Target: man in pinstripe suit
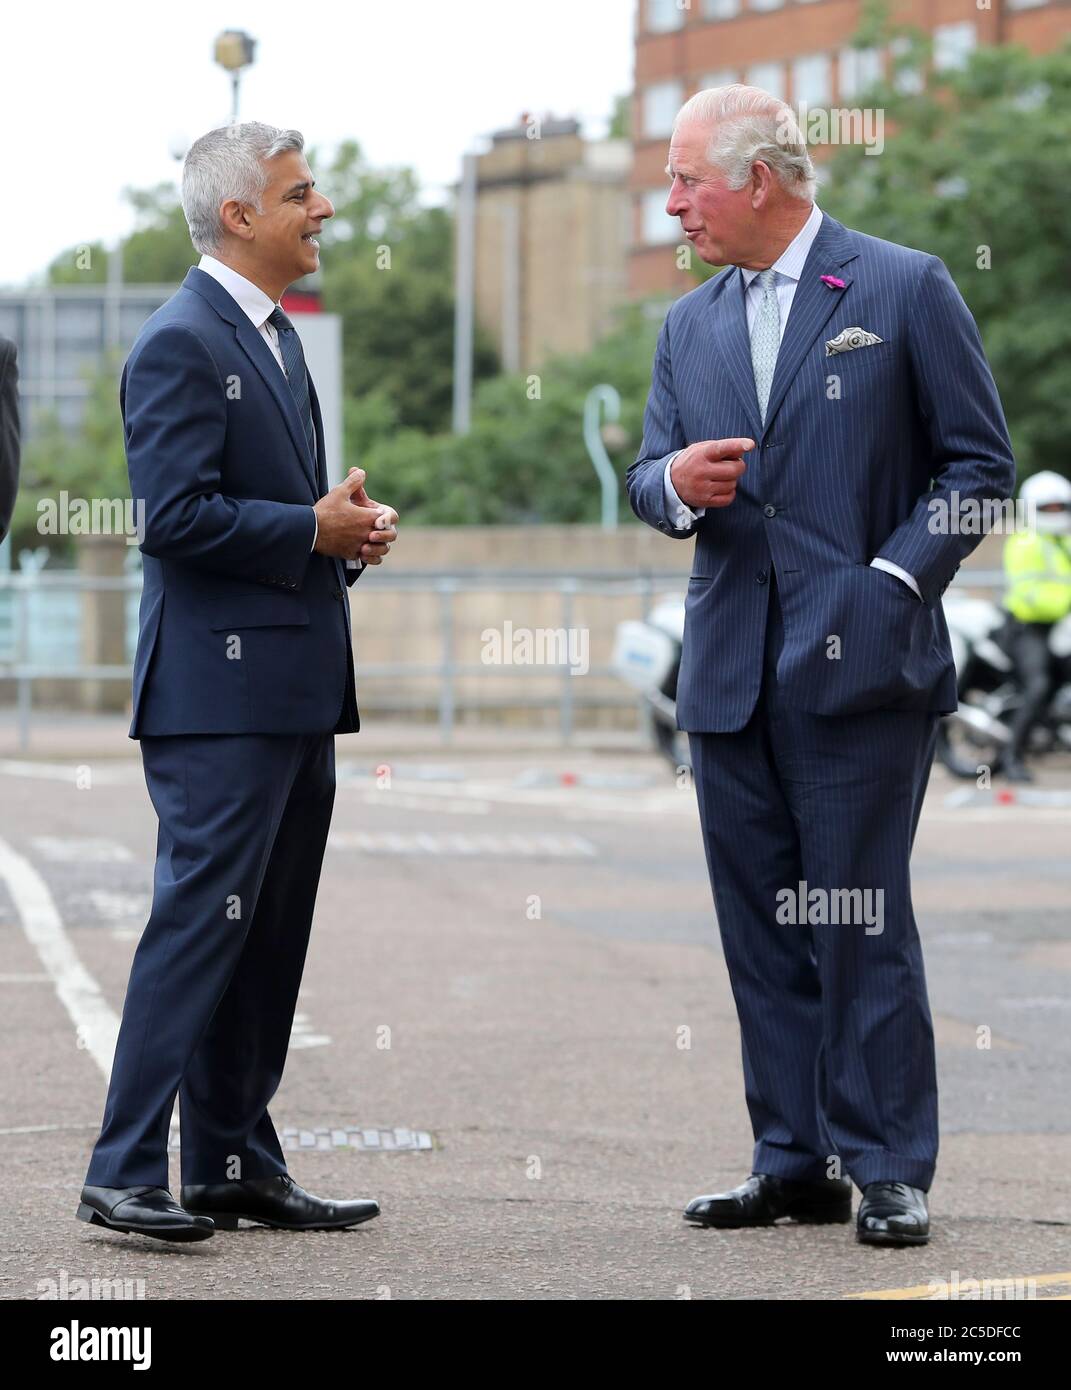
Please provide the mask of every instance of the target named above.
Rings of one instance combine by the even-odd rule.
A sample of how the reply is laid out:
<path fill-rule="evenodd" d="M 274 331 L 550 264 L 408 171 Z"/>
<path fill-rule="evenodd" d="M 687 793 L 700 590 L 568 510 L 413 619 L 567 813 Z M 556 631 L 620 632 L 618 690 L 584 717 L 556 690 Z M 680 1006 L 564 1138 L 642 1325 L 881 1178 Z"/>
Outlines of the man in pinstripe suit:
<path fill-rule="evenodd" d="M 1004 416 L 973 318 L 940 259 L 850 230 L 814 206 L 814 169 L 798 126 L 784 103 L 759 89 L 736 86 L 699 92 L 679 113 L 670 145 L 668 207 L 703 260 L 726 269 L 672 305 L 658 339 L 640 455 L 627 474 L 630 502 L 641 519 L 674 538 L 696 537 L 677 696 L 679 727 L 689 732 L 704 841 L 723 947 L 740 1021 L 746 1098 L 755 1138 L 751 1175 L 740 1186 L 692 1200 L 685 1219 L 718 1227 L 767 1225 L 785 1216 L 808 1222 L 851 1222 L 851 1179 L 862 1189 L 856 1235 L 867 1243 L 921 1244 L 930 1236 L 927 1200 L 939 1148 L 934 1036 L 910 891 L 909 857 L 930 767 L 938 717 L 956 707 L 955 672 L 940 598 L 980 534 L 956 527 L 957 508 L 1012 495 L 1015 467 Z"/>

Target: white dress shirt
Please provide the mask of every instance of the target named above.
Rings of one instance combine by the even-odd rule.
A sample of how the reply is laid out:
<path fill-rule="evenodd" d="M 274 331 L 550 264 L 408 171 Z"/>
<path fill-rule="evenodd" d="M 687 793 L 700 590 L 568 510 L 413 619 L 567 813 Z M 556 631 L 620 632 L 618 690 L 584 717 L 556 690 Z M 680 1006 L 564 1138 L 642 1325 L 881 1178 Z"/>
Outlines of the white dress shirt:
<path fill-rule="evenodd" d="M 780 323 L 780 337 L 782 341 L 793 300 L 804 266 L 824 216 L 815 202 L 808 218 L 797 234 L 773 264 Z M 703 508 L 690 509 L 679 497 L 671 480 L 672 463 L 681 451 L 677 450 L 668 460 L 664 474 L 664 489 L 667 515 L 676 529 L 687 529 L 707 509 Z M 744 289 L 748 332 L 750 336 L 760 304 L 762 292 L 758 270 L 741 267 Z M 879 557 L 875 557 L 870 564 L 896 576 L 909 585 L 921 600 L 921 594 L 914 578 L 901 568 Z"/>
<path fill-rule="evenodd" d="M 285 377 L 285 369 L 280 350 L 277 329 L 267 320 L 277 305 L 255 284 L 224 263 L 205 253 L 200 259 L 198 268 L 210 275 L 227 291 L 247 316 L 267 344 Z M 364 561 L 346 559 L 346 568 L 364 568 Z M 318 536 L 318 522 L 314 511 L 314 537 L 310 548 L 314 550 Z M 313 448 L 316 453 L 316 441 L 314 436 Z"/>

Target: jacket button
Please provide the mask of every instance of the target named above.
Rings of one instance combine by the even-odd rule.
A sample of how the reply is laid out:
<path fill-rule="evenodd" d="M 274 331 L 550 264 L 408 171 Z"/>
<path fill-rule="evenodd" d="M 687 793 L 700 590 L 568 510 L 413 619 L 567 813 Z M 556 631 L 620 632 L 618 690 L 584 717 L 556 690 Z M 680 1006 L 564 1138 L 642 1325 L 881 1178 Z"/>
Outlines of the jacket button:
<path fill-rule="evenodd" d="M 777 508 L 772 504 L 767 503 L 763 508 L 763 513 L 768 519 L 777 515 Z"/>
<path fill-rule="evenodd" d="M 343 593 L 341 589 L 336 588 L 332 590 L 333 596 L 338 600 L 342 601 L 343 597 Z"/>
<path fill-rule="evenodd" d="M 767 572 L 764 570 L 760 570 L 756 576 L 756 582 L 761 585 L 765 584 L 767 581 Z"/>

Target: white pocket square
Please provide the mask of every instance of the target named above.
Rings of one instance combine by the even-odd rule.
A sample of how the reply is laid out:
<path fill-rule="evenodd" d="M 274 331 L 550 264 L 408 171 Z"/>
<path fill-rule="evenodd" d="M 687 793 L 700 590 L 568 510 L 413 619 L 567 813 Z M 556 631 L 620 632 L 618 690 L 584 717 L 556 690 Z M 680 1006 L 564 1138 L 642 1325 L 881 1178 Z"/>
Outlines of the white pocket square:
<path fill-rule="evenodd" d="M 881 343 L 885 341 L 873 333 L 858 327 L 853 326 L 844 329 L 832 339 L 826 341 L 825 346 L 827 356 L 850 351 L 859 348 Z"/>

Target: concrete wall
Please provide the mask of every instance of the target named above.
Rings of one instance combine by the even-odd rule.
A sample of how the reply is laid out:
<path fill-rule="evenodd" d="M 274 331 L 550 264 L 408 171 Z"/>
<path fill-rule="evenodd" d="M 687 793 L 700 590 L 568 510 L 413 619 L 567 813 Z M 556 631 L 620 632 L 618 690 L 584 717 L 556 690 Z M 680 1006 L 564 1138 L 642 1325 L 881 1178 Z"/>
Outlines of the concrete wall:
<path fill-rule="evenodd" d="M 404 527 L 387 563 L 366 572 L 350 591 L 360 706 L 382 718 L 433 721 L 439 717 L 442 684 L 433 670 L 448 652 L 455 666 L 478 668 L 455 678 L 453 691 L 457 723 L 491 722 L 529 728 L 559 728 L 564 700 L 578 729 L 634 727 L 637 701 L 618 680 L 594 673 L 609 663 L 617 622 L 641 616 L 652 597 L 685 591 L 694 543 L 673 541 L 646 527 L 627 525 L 609 534 L 595 526 L 434 528 Z M 487 631 L 505 634 L 561 628 L 586 634 L 588 675 L 543 674 L 546 665 L 487 664 Z M 121 605 L 117 593 L 105 592 L 84 595 L 80 658 L 87 664 L 122 663 Z M 121 682 L 38 682 L 34 703 L 100 710 L 129 708 L 129 686 Z M 127 548 L 120 539 L 94 538 L 81 549 L 82 574 L 119 574 Z M 1000 570 L 1003 536 L 987 536 L 964 567 L 958 581 L 968 583 L 971 569 Z M 423 673 L 391 676 L 380 668 L 399 665 L 423 668 Z M 578 589 L 566 600 L 554 585 L 575 577 Z M 435 586 L 450 580 L 456 591 L 447 599 Z M 630 593 L 624 580 L 645 580 L 642 590 Z M 13 700 L 12 683 L 4 681 L 0 695 Z"/>

